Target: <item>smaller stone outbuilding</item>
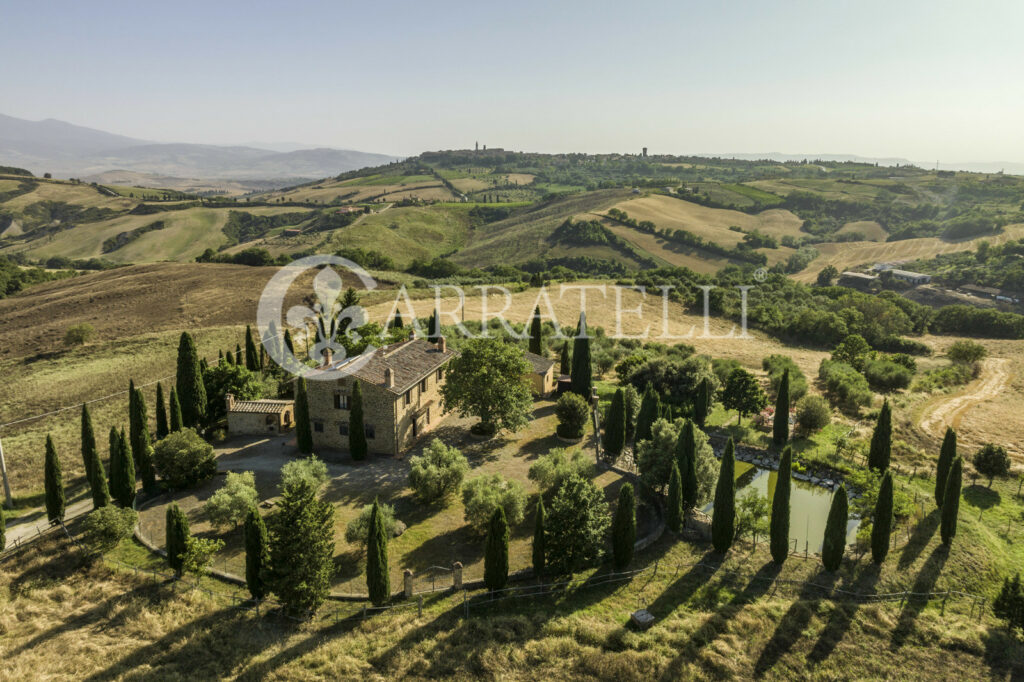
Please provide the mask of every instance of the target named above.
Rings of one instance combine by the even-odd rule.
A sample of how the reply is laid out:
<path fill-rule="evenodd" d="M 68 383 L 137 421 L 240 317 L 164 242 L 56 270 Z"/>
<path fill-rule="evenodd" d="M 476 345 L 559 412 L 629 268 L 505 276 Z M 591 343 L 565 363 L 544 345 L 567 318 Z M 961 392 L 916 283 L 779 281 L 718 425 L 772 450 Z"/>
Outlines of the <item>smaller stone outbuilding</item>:
<path fill-rule="evenodd" d="M 524 352 L 525 358 L 531 367 L 531 371 L 527 376 L 533 394 L 542 397 L 547 396 L 555 390 L 555 376 L 554 371 L 555 361 L 530 352 Z"/>
<path fill-rule="evenodd" d="M 232 394 L 226 394 L 228 431 L 232 435 L 274 435 L 290 432 L 294 427 L 294 402 L 290 400 L 236 400 Z"/>

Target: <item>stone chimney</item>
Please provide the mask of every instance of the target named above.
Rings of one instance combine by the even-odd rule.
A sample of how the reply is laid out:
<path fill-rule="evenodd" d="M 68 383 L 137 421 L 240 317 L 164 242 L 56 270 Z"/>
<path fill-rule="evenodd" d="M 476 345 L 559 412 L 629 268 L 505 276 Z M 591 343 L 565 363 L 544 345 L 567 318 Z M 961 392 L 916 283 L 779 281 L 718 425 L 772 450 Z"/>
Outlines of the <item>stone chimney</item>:
<path fill-rule="evenodd" d="M 444 353 L 446 352 L 446 340 L 444 336 L 439 336 L 437 343 L 437 348 L 439 352 Z"/>
<path fill-rule="evenodd" d="M 231 393 L 226 393 L 225 397 L 226 401 L 226 408 L 229 413 L 233 410 L 235 402 L 235 396 Z"/>
<path fill-rule="evenodd" d="M 323 352 L 323 367 L 328 367 L 332 365 L 333 355 L 332 351 L 328 346 Z"/>
<path fill-rule="evenodd" d="M 394 375 L 393 370 L 389 367 L 384 368 L 384 381 L 385 387 L 390 388 L 394 388 Z"/>

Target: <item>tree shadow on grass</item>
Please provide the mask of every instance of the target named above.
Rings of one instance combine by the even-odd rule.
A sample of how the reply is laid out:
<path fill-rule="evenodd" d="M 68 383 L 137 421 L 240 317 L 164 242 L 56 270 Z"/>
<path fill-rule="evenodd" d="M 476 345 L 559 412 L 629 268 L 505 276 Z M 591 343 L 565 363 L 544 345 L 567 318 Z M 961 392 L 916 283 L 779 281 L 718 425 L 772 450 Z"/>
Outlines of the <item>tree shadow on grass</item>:
<path fill-rule="evenodd" d="M 450 565 L 457 560 L 467 566 L 479 560 L 483 554 L 485 540 L 476 536 L 468 526 L 463 526 L 434 535 L 406 553 L 402 558 L 402 567 L 412 569 L 416 574 L 440 563 Z"/>
<path fill-rule="evenodd" d="M 918 558 L 930 541 L 938 527 L 941 519 L 941 509 L 935 508 L 916 525 L 910 538 L 901 553 L 898 562 L 898 569 L 902 571 L 907 569 Z"/>
<path fill-rule="evenodd" d="M 983 654 L 983 660 L 989 668 L 993 678 L 1009 679 L 1014 682 L 1024 681 L 1024 644 L 1016 633 L 1005 628 L 990 628 L 987 634 L 983 636 L 985 650 Z"/>
<path fill-rule="evenodd" d="M 790 607 L 781 619 L 772 636 L 762 650 L 754 666 L 754 674 L 756 678 L 761 678 L 803 637 L 803 633 L 817 609 L 818 602 L 822 596 L 829 594 L 836 581 L 836 574 L 822 571 L 806 581 Z"/>
<path fill-rule="evenodd" d="M 339 637 L 349 634 L 358 627 L 365 619 L 353 617 L 330 626 L 311 633 L 305 638 L 289 647 L 283 649 L 267 660 L 250 665 L 241 671 L 238 675 L 239 680 L 263 680 L 268 678 L 275 670 L 316 650 L 332 637 Z M 252 657 L 252 653 L 246 652 L 237 663 L 241 663 Z"/>
<path fill-rule="evenodd" d="M 707 583 L 721 567 L 725 560 L 724 556 L 709 550 L 684 574 L 674 581 L 651 603 L 646 608 L 656 619 L 660 620 L 666 617 L 681 604 L 689 600 L 701 586 Z"/>
<path fill-rule="evenodd" d="M 963 494 L 965 500 L 970 504 L 981 509 L 988 509 L 992 507 L 997 506 L 1001 503 L 1001 497 L 999 492 L 990 488 L 977 485 L 973 485 L 964 489 Z"/>
<path fill-rule="evenodd" d="M 849 629 L 860 606 L 864 602 L 864 598 L 851 595 L 838 595 L 841 600 L 835 604 L 826 624 L 808 657 L 808 661 L 819 663 L 828 658 Z M 880 577 L 880 566 L 870 563 L 861 571 L 847 575 L 840 584 L 839 589 L 862 594 L 873 594 Z"/>
<path fill-rule="evenodd" d="M 939 544 L 933 550 L 919 571 L 910 592 L 920 594 L 932 592 L 949 554 L 949 547 Z M 928 604 L 928 598 L 909 596 L 904 604 L 898 622 L 892 633 L 890 647 L 894 651 L 903 646 L 912 631 L 917 617 Z"/>

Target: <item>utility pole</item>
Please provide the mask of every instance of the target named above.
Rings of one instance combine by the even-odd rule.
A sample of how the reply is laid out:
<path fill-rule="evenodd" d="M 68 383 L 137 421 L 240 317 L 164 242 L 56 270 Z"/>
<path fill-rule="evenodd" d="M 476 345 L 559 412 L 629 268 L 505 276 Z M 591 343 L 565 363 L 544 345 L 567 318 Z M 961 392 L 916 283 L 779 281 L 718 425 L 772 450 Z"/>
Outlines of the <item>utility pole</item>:
<path fill-rule="evenodd" d="M 2 474 L 3 483 L 6 502 L 6 506 L 9 508 L 13 508 L 13 501 L 3 453 L 2 439 L 0 439 L 0 474 Z"/>

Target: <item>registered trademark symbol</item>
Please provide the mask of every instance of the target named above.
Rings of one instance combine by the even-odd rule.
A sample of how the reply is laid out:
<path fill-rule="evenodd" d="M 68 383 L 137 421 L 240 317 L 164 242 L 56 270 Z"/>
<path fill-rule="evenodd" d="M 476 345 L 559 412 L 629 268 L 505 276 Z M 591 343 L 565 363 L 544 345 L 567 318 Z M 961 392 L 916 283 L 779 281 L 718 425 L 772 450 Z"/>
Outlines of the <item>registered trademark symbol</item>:
<path fill-rule="evenodd" d="M 759 282 L 764 282 L 767 278 L 768 273 L 766 269 L 762 267 L 755 269 L 753 275 L 755 280 Z"/>

